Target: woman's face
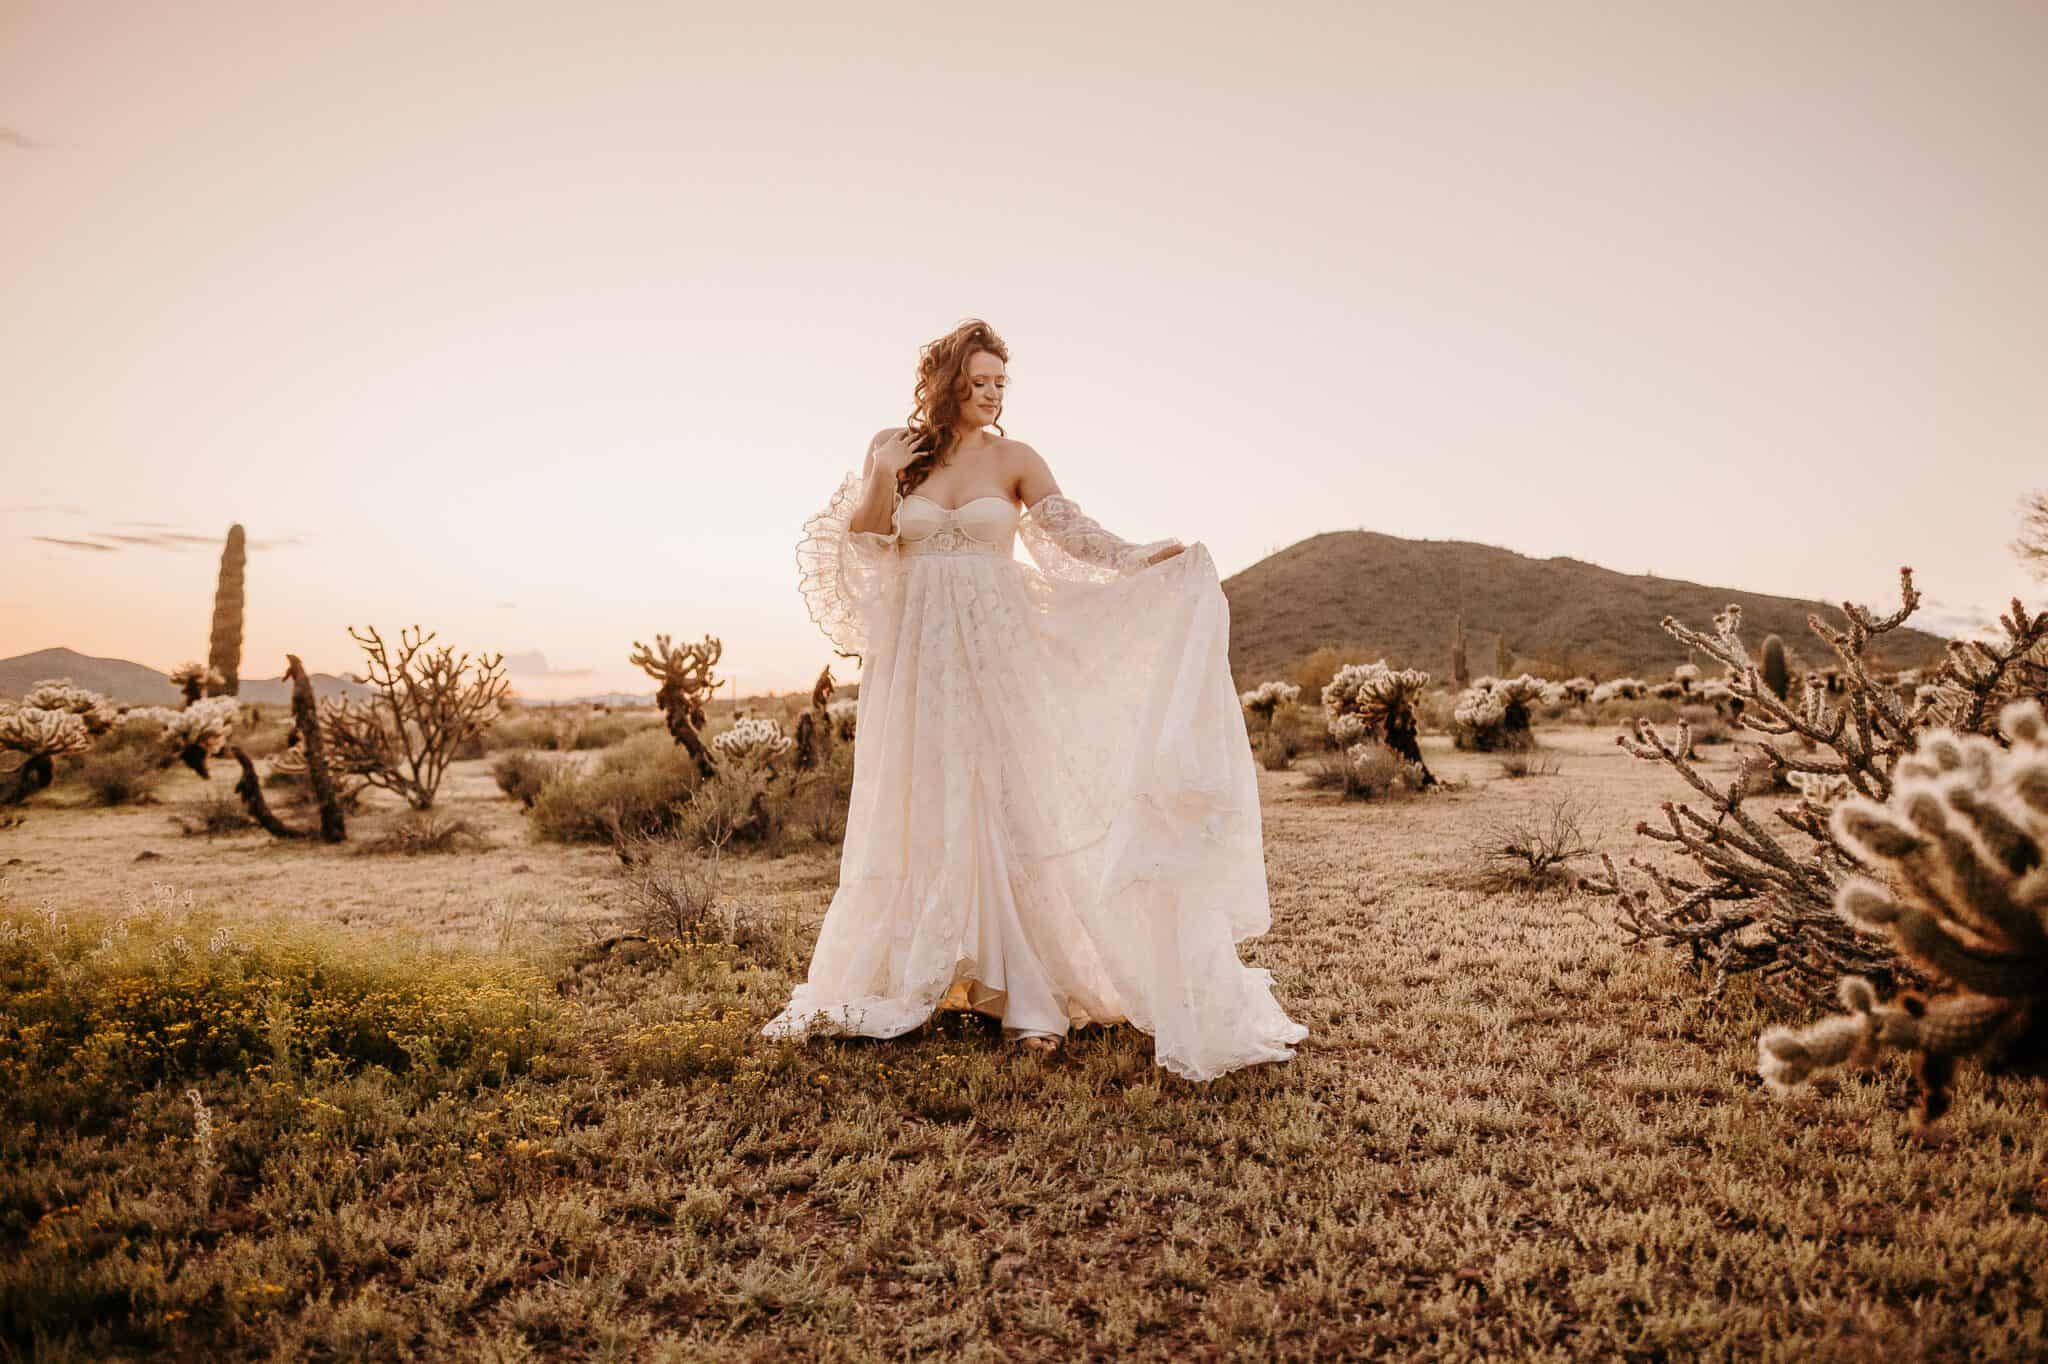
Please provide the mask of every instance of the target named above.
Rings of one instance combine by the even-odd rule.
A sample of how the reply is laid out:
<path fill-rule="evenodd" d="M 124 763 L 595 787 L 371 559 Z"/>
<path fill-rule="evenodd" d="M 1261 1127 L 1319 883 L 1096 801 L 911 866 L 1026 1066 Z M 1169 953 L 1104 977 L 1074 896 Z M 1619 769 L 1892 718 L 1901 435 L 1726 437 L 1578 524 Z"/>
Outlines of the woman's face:
<path fill-rule="evenodd" d="M 970 429 L 977 430 L 996 421 L 1001 411 L 1007 382 L 1006 365 L 1001 358 L 988 351 L 978 351 L 969 357 L 963 378 L 962 423 Z"/>

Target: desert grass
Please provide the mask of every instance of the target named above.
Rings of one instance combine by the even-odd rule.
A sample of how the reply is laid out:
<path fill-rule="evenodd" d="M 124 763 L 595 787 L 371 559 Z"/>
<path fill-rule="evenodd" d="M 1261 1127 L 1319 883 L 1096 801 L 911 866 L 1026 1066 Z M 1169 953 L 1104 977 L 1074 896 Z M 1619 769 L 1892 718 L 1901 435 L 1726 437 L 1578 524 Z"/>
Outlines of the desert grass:
<path fill-rule="evenodd" d="M 1915 1144 L 1905 1075 L 1887 1066 L 1786 1103 L 1763 1095 L 1754 1068 L 1764 1012 L 1736 986 L 1713 1008 L 1683 963 L 1620 944 L 1603 901 L 1476 891 L 1488 831 L 1537 817 L 1569 785 L 1599 847 L 1638 852 L 1627 827 L 1677 789 L 1668 775 L 1577 729 L 1544 735 L 1564 770 L 1548 782 L 1491 781 L 1498 759 L 1426 745 L 1452 789 L 1389 804 L 1348 801 L 1289 772 L 1261 772 L 1275 927 L 1243 949 L 1312 1033 L 1295 1060 L 1194 1086 L 1156 1068 L 1145 1036 L 1126 1026 L 1082 1030 L 1051 1058 L 1008 1047 L 979 1016 L 950 1013 L 901 1040 L 768 1044 L 756 1034 L 798 976 L 837 871 L 830 848 L 722 857 L 714 894 L 738 916 L 797 924 L 789 938 L 619 940 L 635 917 L 631 869 L 603 847 L 520 841 L 526 822 L 480 762 L 456 765 L 443 801 L 492 835 L 488 851 L 377 861 L 245 835 L 180 840 L 162 811 L 40 804 L 0 837 L 6 1087 L 0 1171 L 0 1344 L 39 1357 L 811 1358 L 1582 1357 L 2038 1358 L 2048 1334 L 2037 1270 L 2048 1250 L 2048 1173 L 2032 1091 L 1992 1080 L 1963 1088 L 1938 1152 Z M 167 802 L 201 783 L 173 774 Z"/>

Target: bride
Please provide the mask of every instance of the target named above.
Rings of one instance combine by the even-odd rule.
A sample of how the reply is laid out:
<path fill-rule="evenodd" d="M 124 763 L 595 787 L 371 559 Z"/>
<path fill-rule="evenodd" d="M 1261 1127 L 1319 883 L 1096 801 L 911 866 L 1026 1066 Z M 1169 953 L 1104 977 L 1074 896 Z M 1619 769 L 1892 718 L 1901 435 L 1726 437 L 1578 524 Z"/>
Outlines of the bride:
<path fill-rule="evenodd" d="M 1255 772 L 1228 661 L 1228 610 L 1208 548 L 1167 540 L 1135 545 L 1107 532 L 1064 495 L 1038 452 L 1001 434 L 1008 349 L 987 323 L 972 319 L 922 350 L 909 426 L 877 434 L 862 466 L 807 523 L 796 553 L 809 611 L 842 653 L 862 658 L 851 799 L 838 886 L 822 925 L 806 979 L 764 1034 L 900 1036 L 946 1006 L 996 1015 L 1007 1037 L 1050 1051 L 1073 1026 L 1127 1020 L 1153 1036 L 1157 1064 L 1195 1081 L 1290 1055 L 1307 1031 L 1279 1008 L 1268 971 L 1244 966 L 1234 944 L 1268 929 L 1269 907 Z M 1012 557 L 1020 535 L 1037 568 Z"/>

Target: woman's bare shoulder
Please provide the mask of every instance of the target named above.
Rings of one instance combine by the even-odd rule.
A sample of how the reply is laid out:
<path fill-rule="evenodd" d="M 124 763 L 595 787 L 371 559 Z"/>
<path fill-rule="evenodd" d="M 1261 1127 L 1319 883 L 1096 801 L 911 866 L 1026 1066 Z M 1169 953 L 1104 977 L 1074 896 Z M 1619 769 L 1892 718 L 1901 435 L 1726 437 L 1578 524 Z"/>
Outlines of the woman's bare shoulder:
<path fill-rule="evenodd" d="M 1044 459 L 1034 447 L 1023 441 L 1008 437 L 999 437 L 997 448 L 1003 458 L 1020 466 L 1043 465 Z"/>

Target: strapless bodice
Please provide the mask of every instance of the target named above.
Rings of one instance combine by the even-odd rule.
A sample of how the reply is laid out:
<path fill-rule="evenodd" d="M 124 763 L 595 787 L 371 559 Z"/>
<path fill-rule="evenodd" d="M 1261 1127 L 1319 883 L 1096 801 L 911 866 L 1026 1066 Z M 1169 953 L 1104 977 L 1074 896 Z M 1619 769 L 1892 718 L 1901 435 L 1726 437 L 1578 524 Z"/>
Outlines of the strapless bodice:
<path fill-rule="evenodd" d="M 1021 513 L 1010 499 L 992 495 L 974 499 L 956 508 L 947 508 L 915 492 L 903 497 L 897 508 L 897 529 L 902 553 L 911 554 L 946 552 L 975 552 L 1008 554 Z"/>

